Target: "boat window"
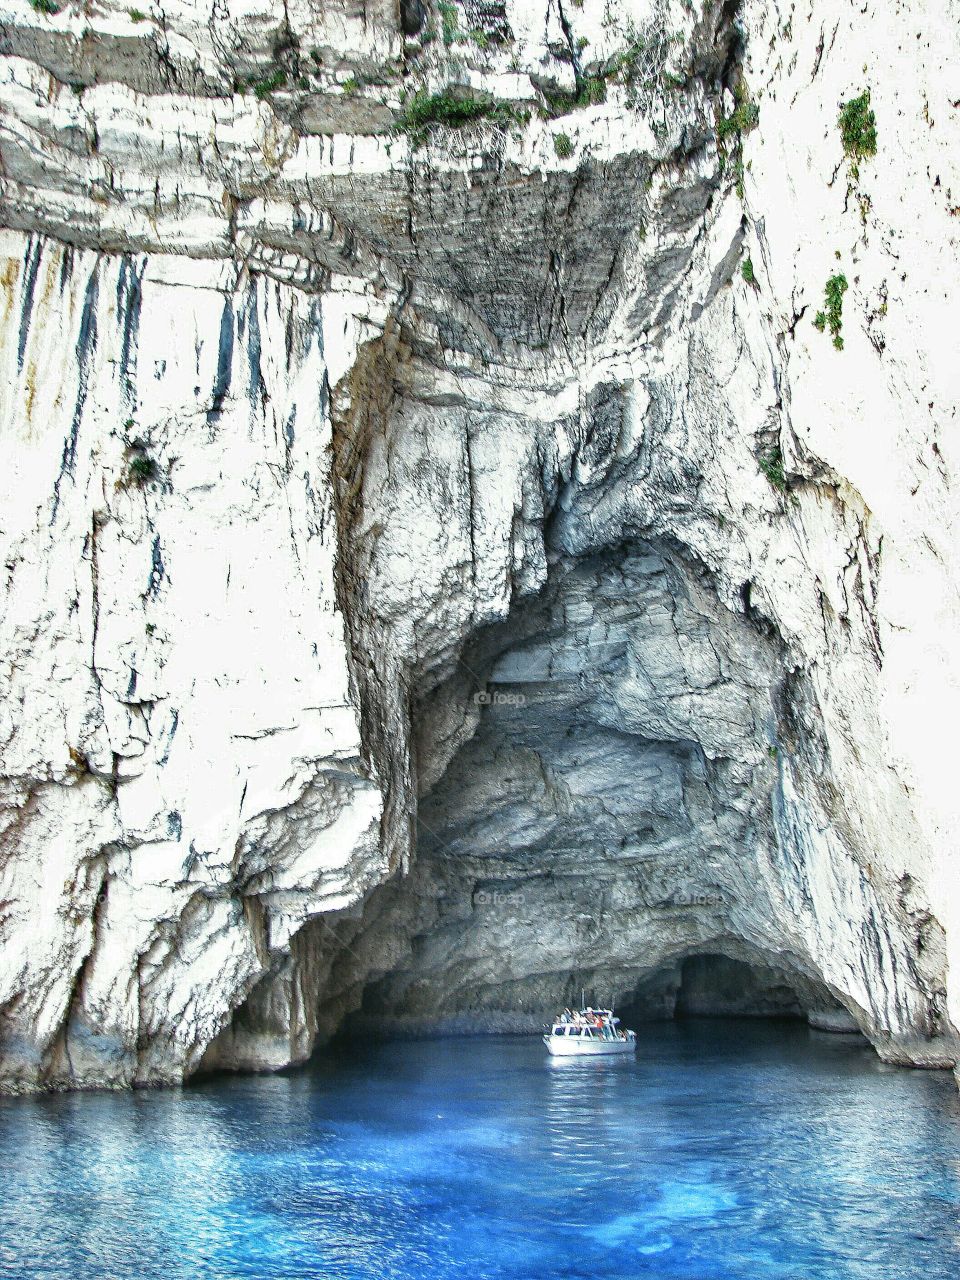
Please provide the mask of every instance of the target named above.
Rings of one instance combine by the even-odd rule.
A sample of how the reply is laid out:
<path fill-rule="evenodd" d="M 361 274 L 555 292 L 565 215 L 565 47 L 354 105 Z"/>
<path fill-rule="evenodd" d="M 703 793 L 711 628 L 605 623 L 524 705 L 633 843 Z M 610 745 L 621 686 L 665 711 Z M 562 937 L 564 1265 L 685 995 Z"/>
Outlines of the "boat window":
<path fill-rule="evenodd" d="M 569 1030 L 569 1034 L 573 1036 L 577 1036 L 581 1034 L 581 1029 L 578 1027 L 571 1027 Z"/>
<path fill-rule="evenodd" d="M 563 1036 L 565 1033 L 565 1028 L 561 1026 L 554 1028 L 553 1033 L 556 1036 Z"/>

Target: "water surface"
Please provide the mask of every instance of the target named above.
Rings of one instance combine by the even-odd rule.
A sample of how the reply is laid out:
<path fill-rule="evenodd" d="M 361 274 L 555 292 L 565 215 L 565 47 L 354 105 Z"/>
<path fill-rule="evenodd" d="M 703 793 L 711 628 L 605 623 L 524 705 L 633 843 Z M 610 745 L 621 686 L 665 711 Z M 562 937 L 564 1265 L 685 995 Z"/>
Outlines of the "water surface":
<path fill-rule="evenodd" d="M 960 1274 L 960 1105 L 950 1076 L 885 1068 L 858 1040 L 815 1034 L 798 1025 L 693 1021 L 642 1029 L 638 1061 L 553 1062 L 536 1039 L 471 1039 L 349 1047 L 304 1072 L 272 1077 L 214 1079 L 183 1091 L 0 1100 L 0 1277 L 98 1280 L 422 1278 L 656 1277 L 662 1280 L 955 1280 Z"/>

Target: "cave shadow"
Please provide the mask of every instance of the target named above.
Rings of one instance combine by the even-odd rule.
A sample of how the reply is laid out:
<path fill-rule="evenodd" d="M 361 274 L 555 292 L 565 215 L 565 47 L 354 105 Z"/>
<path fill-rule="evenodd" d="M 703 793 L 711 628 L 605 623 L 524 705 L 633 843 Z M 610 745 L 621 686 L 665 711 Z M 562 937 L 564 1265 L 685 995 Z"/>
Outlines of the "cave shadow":
<path fill-rule="evenodd" d="M 741 959 L 718 952 L 705 951 L 686 955 L 646 976 L 620 1004 L 619 1013 L 625 1025 L 652 1021 L 696 1019 L 752 1019 L 806 1022 L 814 1015 L 828 1013 L 838 1018 L 844 1011 L 826 986 L 800 974 L 766 963 Z"/>

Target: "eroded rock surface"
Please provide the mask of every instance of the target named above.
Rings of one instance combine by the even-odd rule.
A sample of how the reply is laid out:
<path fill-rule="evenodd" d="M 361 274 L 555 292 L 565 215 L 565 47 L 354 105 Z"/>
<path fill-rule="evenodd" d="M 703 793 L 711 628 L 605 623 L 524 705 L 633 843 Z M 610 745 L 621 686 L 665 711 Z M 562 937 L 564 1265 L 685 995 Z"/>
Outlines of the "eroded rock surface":
<path fill-rule="evenodd" d="M 0 1080 L 5 1088 L 178 1081 L 202 1066 L 277 1067 L 303 1059 L 352 1012 L 406 1029 L 530 1027 L 581 987 L 656 1011 L 706 997 L 694 956 L 753 966 L 759 1002 L 839 1023 L 845 1008 L 886 1057 L 937 1066 L 957 1062 L 960 944 L 951 730 L 958 716 L 957 502 L 952 490 L 958 389 L 949 307 L 957 286 L 957 30 L 948 0 L 851 10 L 843 3 L 513 3 L 239 6 L 41 11 L 9 0 L 0 15 L 3 429 L 2 834 L 0 841 Z M 877 154 L 845 155 L 838 111 L 869 89 Z M 814 322 L 830 279 L 843 275 L 841 349 Z"/>

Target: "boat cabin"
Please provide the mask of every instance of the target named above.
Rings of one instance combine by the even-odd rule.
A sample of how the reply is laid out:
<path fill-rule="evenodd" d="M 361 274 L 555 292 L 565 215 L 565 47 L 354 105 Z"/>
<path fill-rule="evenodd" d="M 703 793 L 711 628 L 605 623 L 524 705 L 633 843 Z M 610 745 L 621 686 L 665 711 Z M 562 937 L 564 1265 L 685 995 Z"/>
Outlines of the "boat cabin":
<path fill-rule="evenodd" d="M 599 1028 L 595 1026 L 579 1026 L 568 1024 L 563 1025 L 554 1025 L 552 1033 L 555 1036 L 561 1036 L 565 1035 L 570 1036 L 598 1038 L 604 1038 L 604 1032 Z"/>
<path fill-rule="evenodd" d="M 566 1012 L 552 1024 L 551 1036 L 575 1037 L 581 1039 L 622 1040 L 625 1036 L 618 1030 L 619 1018 L 615 1017 L 611 1009 L 588 1009 L 573 1013 Z"/>

